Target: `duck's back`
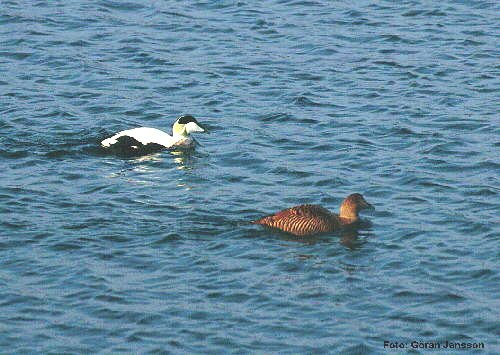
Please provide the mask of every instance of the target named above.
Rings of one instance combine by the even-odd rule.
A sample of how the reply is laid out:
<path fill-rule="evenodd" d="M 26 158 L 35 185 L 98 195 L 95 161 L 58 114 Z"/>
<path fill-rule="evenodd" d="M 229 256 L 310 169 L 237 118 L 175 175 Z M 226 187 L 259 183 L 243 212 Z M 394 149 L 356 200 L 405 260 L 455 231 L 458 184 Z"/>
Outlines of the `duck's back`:
<path fill-rule="evenodd" d="M 106 139 L 101 142 L 102 146 L 107 147 L 117 143 L 120 137 L 126 137 L 134 139 L 143 145 L 146 145 L 152 143 L 161 145 L 165 147 L 168 147 L 175 144 L 175 139 L 168 134 L 158 129 L 147 127 L 141 127 L 122 131 L 116 134 L 111 137 Z"/>
<path fill-rule="evenodd" d="M 307 204 L 293 207 L 265 217 L 254 222 L 253 223 L 279 229 L 286 232 L 299 236 L 306 236 L 323 233 L 331 232 L 340 227 L 340 223 L 337 216 L 321 206 Z"/>

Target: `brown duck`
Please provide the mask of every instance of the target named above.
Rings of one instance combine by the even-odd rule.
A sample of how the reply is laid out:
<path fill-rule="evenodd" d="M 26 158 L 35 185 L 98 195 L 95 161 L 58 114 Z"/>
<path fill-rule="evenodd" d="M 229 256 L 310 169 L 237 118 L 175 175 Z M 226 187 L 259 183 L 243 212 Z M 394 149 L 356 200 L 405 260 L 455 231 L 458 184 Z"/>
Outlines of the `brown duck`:
<path fill-rule="evenodd" d="M 362 209 L 373 208 L 364 198 L 361 194 L 356 193 L 348 196 L 342 203 L 340 207 L 340 214 L 338 215 L 318 205 L 305 204 L 293 207 L 262 218 L 251 223 L 278 229 L 297 236 L 309 236 L 322 233 L 329 233 L 350 225 L 359 220 L 359 213 Z"/>

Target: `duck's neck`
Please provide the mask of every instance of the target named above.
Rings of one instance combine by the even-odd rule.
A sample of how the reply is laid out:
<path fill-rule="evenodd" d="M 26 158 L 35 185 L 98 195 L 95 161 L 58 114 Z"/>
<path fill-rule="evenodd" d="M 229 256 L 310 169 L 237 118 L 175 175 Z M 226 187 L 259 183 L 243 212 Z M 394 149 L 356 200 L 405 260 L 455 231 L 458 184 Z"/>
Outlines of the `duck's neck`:
<path fill-rule="evenodd" d="M 180 125 L 176 123 L 177 124 L 174 124 L 172 132 L 173 132 L 173 138 L 177 140 L 180 140 L 185 138 L 188 137 L 188 133 L 187 133 L 184 125 Z"/>
<path fill-rule="evenodd" d="M 339 216 L 341 220 L 342 224 L 350 224 L 355 222 L 359 219 L 359 215 L 356 206 L 352 204 L 348 201 L 344 201 L 341 206 L 340 208 L 340 212 Z"/>

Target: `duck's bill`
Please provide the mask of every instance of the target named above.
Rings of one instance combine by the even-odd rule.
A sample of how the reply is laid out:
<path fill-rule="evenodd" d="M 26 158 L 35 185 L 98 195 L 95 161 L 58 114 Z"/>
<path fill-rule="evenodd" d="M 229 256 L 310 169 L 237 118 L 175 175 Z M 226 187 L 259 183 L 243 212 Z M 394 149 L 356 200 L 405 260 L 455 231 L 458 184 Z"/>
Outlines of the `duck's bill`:
<path fill-rule="evenodd" d="M 371 210 L 375 210 L 375 208 L 372 204 L 368 203 L 366 203 L 366 207 L 364 207 Z"/>
<path fill-rule="evenodd" d="M 197 123 L 198 127 L 202 130 L 200 132 L 210 133 L 209 132 L 209 130 L 206 125 L 203 125 L 199 123 Z"/>
<path fill-rule="evenodd" d="M 207 131 L 206 127 L 196 122 L 190 122 L 186 124 L 186 129 L 187 133 L 200 132 L 207 132 Z"/>
<path fill-rule="evenodd" d="M 367 200 L 363 200 L 362 205 L 362 207 L 366 209 L 375 210 L 375 207 L 371 204 L 367 202 L 365 201 Z"/>

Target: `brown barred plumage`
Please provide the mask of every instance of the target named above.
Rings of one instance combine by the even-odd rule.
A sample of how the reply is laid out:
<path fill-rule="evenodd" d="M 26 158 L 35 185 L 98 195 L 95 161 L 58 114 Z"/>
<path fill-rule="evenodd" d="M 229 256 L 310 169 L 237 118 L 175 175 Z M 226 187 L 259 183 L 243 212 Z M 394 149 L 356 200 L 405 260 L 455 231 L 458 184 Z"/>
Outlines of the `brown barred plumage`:
<path fill-rule="evenodd" d="M 335 214 L 318 205 L 305 204 L 286 209 L 253 222 L 251 223 L 263 225 L 281 230 L 288 233 L 298 236 L 309 236 L 322 233 L 332 232 L 344 226 L 355 222 L 358 218 L 358 213 L 360 209 L 373 207 L 364 200 L 360 194 L 352 194 L 345 199 L 341 206 L 340 215 Z"/>
<path fill-rule="evenodd" d="M 298 236 L 305 236 L 332 231 L 336 229 L 340 226 L 335 216 L 326 209 L 317 205 L 300 205 L 279 212 L 273 215 L 267 216 L 252 223 L 264 225 L 269 227 L 276 228 Z"/>

